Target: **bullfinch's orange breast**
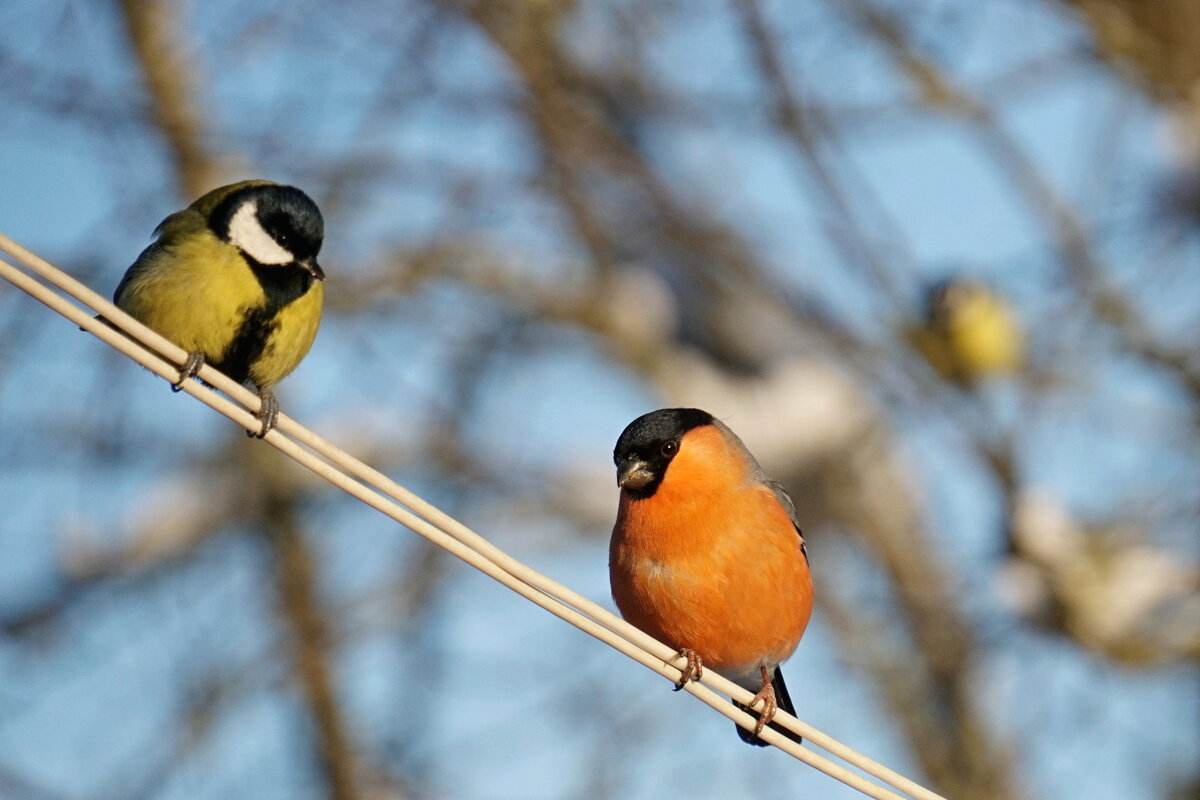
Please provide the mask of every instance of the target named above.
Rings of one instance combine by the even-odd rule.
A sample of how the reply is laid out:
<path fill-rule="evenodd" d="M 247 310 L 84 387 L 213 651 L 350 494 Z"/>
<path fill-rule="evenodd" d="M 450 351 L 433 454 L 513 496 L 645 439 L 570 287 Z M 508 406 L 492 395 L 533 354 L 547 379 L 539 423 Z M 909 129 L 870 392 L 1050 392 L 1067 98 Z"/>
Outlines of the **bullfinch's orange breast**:
<path fill-rule="evenodd" d="M 790 655 L 803 634 L 811 613 L 813 593 L 808 564 L 791 518 L 770 489 L 756 479 L 742 450 L 728 443 L 719 429 L 710 425 L 687 432 L 656 493 L 639 501 L 622 494 L 610 550 L 610 575 L 614 599 L 623 616 L 634 625 L 674 647 L 696 650 L 705 664 L 721 671 L 776 665 Z"/>

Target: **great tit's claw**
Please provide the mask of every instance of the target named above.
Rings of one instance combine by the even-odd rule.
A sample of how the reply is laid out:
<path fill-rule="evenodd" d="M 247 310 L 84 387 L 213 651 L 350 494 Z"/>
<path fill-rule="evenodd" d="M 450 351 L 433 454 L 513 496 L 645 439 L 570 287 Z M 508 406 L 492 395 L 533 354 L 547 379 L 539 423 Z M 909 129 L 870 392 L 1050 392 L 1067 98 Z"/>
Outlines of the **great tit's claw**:
<path fill-rule="evenodd" d="M 180 369 L 178 380 L 171 384 L 172 392 L 178 392 L 182 389 L 185 382 L 196 375 L 205 363 L 205 358 L 202 352 L 198 351 L 190 351 L 186 361 Z"/>

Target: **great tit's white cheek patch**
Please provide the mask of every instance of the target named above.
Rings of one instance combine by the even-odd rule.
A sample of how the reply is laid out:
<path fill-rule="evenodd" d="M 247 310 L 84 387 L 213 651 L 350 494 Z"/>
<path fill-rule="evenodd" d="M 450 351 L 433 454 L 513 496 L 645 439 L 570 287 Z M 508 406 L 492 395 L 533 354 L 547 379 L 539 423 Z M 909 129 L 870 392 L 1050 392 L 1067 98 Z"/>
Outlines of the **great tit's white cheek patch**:
<path fill-rule="evenodd" d="M 280 265 L 292 263 L 295 259 L 291 253 L 276 242 L 263 228 L 258 219 L 256 204 L 252 202 L 246 202 L 240 206 L 230 220 L 228 231 L 229 241 L 258 263 L 266 265 Z"/>

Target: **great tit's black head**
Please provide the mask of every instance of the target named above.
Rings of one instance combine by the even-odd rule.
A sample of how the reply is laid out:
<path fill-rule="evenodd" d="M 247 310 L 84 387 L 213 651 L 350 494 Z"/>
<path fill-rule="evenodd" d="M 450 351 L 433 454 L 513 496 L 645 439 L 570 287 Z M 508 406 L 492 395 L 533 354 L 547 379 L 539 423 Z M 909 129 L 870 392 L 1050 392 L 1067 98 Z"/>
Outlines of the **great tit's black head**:
<path fill-rule="evenodd" d="M 628 425 L 618 439 L 614 452 L 614 462 L 617 468 L 617 482 L 621 488 L 635 498 L 642 499 L 653 495 L 664 478 L 668 465 L 679 451 L 681 439 L 691 430 L 712 423 L 715 419 L 708 412 L 692 408 L 673 408 L 654 411 L 641 416 Z"/>
<path fill-rule="evenodd" d="M 931 285 L 926 295 L 926 309 L 927 319 L 936 324 L 944 326 L 950 324 L 960 312 L 969 299 L 987 290 L 980 283 L 963 279 L 946 279 Z"/>
<path fill-rule="evenodd" d="M 209 218 L 209 226 L 218 237 L 236 247 L 249 259 L 262 266 L 295 265 L 307 270 L 318 280 L 323 280 L 325 275 L 315 260 L 323 241 L 323 218 L 316 204 L 301 190 L 291 186 L 266 183 L 252 183 L 230 193 L 215 207 Z"/>
<path fill-rule="evenodd" d="M 948 315 L 948 309 L 947 294 L 952 294 L 953 281 L 946 279 L 928 285 L 924 295 L 924 309 L 925 319 L 935 323 L 944 320 Z"/>

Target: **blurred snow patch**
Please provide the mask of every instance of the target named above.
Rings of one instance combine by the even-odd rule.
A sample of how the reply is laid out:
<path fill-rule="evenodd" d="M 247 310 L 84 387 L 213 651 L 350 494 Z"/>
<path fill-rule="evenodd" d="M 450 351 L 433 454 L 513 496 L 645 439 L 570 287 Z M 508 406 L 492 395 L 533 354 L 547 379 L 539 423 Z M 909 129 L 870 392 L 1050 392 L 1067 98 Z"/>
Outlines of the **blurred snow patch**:
<path fill-rule="evenodd" d="M 1000 568 L 996 578 L 996 589 L 1001 603 L 1014 612 L 1027 617 L 1034 617 L 1048 608 L 1051 598 L 1049 588 L 1040 570 L 1030 562 L 1020 559 L 1009 559 Z"/>
<path fill-rule="evenodd" d="M 601 313 L 611 330 L 618 331 L 625 342 L 639 346 L 653 345 L 668 339 L 675 331 L 678 320 L 678 308 L 674 295 L 660 275 L 640 267 L 624 266 L 616 271 L 605 287 L 607 291 L 599 299 Z"/>
<path fill-rule="evenodd" d="M 1041 489 L 1027 488 L 1019 491 L 1015 500 L 1013 516 L 1013 532 L 1016 547 L 1027 557 L 1044 565 L 1062 562 L 1078 554 L 1083 546 L 1083 534 L 1072 520 L 1069 514 L 1053 496 Z"/>
<path fill-rule="evenodd" d="M 703 408 L 721 419 L 740 436 L 768 472 L 794 469 L 796 462 L 815 459 L 846 445 L 871 422 L 872 410 L 858 385 L 843 372 L 821 360 L 804 356 L 785 358 L 773 363 L 763 375 L 753 378 L 733 377 L 713 367 L 700 355 L 688 355 L 669 364 L 663 381 L 670 401 L 677 405 Z"/>

